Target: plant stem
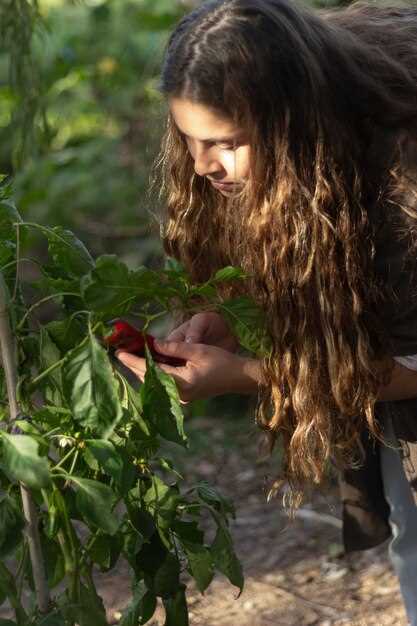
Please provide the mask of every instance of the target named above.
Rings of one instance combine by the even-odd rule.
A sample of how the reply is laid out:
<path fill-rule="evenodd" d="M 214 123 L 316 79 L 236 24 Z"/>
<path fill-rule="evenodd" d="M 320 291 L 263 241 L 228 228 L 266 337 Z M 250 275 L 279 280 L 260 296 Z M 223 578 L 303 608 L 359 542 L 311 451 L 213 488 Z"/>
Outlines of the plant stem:
<path fill-rule="evenodd" d="M 26 523 L 26 530 L 38 605 L 41 613 L 47 613 L 49 602 L 49 593 L 39 537 L 37 512 L 30 493 L 24 484 L 20 485 L 24 515 Z M 0 271 L 0 349 L 5 373 L 11 420 L 15 420 L 19 413 L 16 394 L 17 379 L 16 349 L 10 328 L 8 308 L 8 291 L 2 274 Z"/>
<path fill-rule="evenodd" d="M 80 294 L 73 292 L 58 292 L 60 293 L 53 294 L 45 297 L 35 303 L 28 309 L 23 317 L 20 321 L 17 327 L 17 330 L 21 330 L 28 317 L 32 312 L 36 308 L 48 301 L 58 297 L 67 296 L 74 296 L 78 297 Z"/>
<path fill-rule="evenodd" d="M 27 257 L 21 257 L 23 258 L 19 258 L 19 260 L 14 260 L 7 263 L 0 268 L 3 272 L 10 267 L 14 267 L 12 266 L 17 265 L 24 262 L 29 262 L 34 264 L 40 267 L 42 267 L 41 263 L 40 263 L 34 259 Z"/>
<path fill-rule="evenodd" d="M 78 349 L 85 345 L 91 337 L 88 334 L 80 343 L 78 346 L 69 352 L 61 359 L 55 363 L 50 366 L 31 381 L 30 385 L 30 389 L 32 389 L 42 380 L 46 377 L 52 372 L 56 369 L 62 366 L 70 357 L 73 351 Z M 92 332 L 94 333 L 100 324 L 99 322 L 93 326 Z"/>
<path fill-rule="evenodd" d="M 52 468 L 52 470 L 55 470 L 62 466 L 68 458 L 76 451 L 76 448 L 74 446 L 59 462 L 59 463 Z"/>
<path fill-rule="evenodd" d="M 12 298 L 12 302 L 15 302 L 17 296 L 19 281 L 19 276 L 20 266 L 19 262 L 20 256 L 20 229 L 18 225 L 16 228 L 16 257 L 17 265 L 16 263 L 15 282 L 14 289 Z"/>
<path fill-rule="evenodd" d="M 0 576 L 2 581 L 6 581 L 6 593 L 12 607 L 15 613 L 16 619 L 19 624 L 28 624 L 28 617 L 20 601 L 17 591 L 13 576 L 4 564 L 0 560 Z"/>

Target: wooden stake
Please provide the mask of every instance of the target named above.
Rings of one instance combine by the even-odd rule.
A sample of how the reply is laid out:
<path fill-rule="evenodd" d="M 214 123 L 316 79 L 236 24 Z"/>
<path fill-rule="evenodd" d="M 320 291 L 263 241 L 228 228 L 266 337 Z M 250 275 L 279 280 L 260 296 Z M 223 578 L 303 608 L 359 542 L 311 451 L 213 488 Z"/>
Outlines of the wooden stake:
<path fill-rule="evenodd" d="M 30 492 L 25 485 L 21 484 L 20 487 L 26 527 L 25 531 L 27 537 L 34 581 L 38 607 L 41 613 L 47 613 L 49 607 L 50 599 L 38 528 L 38 515 Z M 0 350 L 6 381 L 11 421 L 15 420 L 19 414 L 19 410 L 16 393 L 17 381 L 16 350 L 15 342 L 12 335 L 9 319 L 8 292 L 1 270 L 0 273 Z"/>

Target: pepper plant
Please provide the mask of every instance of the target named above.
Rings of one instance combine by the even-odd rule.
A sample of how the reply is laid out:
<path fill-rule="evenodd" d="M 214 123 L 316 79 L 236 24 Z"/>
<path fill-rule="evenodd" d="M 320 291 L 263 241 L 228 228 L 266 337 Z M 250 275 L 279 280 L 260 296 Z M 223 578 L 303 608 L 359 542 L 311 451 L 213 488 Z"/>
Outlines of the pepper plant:
<path fill-rule="evenodd" d="M 217 569 L 242 591 L 243 581 L 242 569 L 233 547 L 228 524 L 235 514 L 233 504 L 205 481 L 183 489 L 181 477 L 161 449 L 164 440 L 188 448 L 182 407 L 174 380 L 157 366 L 146 347 L 147 370 L 144 384 L 131 384 L 104 342 L 110 319 L 127 315 L 138 318 L 144 331 L 157 319 L 179 310 L 193 314 L 196 300 L 224 313 L 245 349 L 258 351 L 264 342 L 260 311 L 245 297 L 222 301 L 217 294 L 218 283 L 246 278 L 239 268 L 225 267 L 204 284 L 192 285 L 184 271 L 173 262 L 159 272 L 143 267 L 132 270 L 112 254 L 94 258 L 71 231 L 23 221 L 9 197 L 6 184 L 0 187 L 0 336 L 3 367 L 0 372 L 0 605 L 7 601 L 14 611 L 13 620 L 0 620 L 0 626 L 105 626 L 106 612 L 94 584 L 94 569 L 109 573 L 121 558 L 129 563 L 133 599 L 120 620 L 122 626 L 146 624 L 154 614 L 159 597 L 166 611 L 166 626 L 188 625 L 185 572 L 192 576 L 202 594 L 210 584 Z M 28 232 L 37 230 L 45 238 L 47 261 L 25 257 Z M 215 539 L 208 543 L 200 526 L 203 516 L 212 519 Z M 42 324 L 38 313 L 52 302 L 55 307 L 54 320 Z M 38 278 L 25 285 L 22 267 L 28 263 L 36 268 Z M 31 604 L 22 602 L 23 591 L 33 590 Z"/>

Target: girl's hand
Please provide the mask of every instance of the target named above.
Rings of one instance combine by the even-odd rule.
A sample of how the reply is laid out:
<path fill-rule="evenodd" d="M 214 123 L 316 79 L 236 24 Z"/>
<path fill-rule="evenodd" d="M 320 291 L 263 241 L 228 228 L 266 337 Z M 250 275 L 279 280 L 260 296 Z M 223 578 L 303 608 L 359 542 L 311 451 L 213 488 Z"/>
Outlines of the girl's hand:
<path fill-rule="evenodd" d="M 199 343 L 218 347 L 231 352 L 236 352 L 239 342 L 231 332 L 229 327 L 221 315 L 214 312 L 203 312 L 195 315 L 170 333 L 167 338 L 167 341 Z"/>
<path fill-rule="evenodd" d="M 249 394 L 257 392 L 260 375 L 260 363 L 256 360 L 238 356 L 220 348 L 199 343 L 193 344 L 182 342 L 164 342 L 156 341 L 155 346 L 160 353 L 187 360 L 186 366 L 176 367 L 163 364 L 158 364 L 161 370 L 171 375 L 176 382 L 181 401 L 185 403 L 194 400 L 206 398 L 229 393 L 236 393 Z M 116 356 L 125 365 L 143 382 L 146 371 L 146 359 L 121 351 L 117 351 Z"/>

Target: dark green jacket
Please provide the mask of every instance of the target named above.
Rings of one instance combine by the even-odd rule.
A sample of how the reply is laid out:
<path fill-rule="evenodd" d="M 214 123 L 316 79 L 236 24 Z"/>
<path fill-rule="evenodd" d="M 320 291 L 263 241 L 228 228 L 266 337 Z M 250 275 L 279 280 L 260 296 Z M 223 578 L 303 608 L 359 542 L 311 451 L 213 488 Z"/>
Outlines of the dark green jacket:
<path fill-rule="evenodd" d="M 366 453 L 365 462 L 361 469 L 345 471 L 341 478 L 341 491 L 343 506 L 343 537 L 346 551 L 361 550 L 375 546 L 391 536 L 388 522 L 389 508 L 384 496 L 380 467 L 379 448 L 380 444 L 372 440 L 364 432 L 363 441 Z M 391 342 L 390 350 L 391 356 L 401 356 L 417 354 L 417 255 L 406 255 L 410 239 L 406 237 L 398 238 L 391 229 L 393 224 L 388 224 L 379 248 L 376 253 L 376 272 L 389 285 L 392 296 L 382 312 L 384 324 Z M 377 402 L 375 412 L 377 418 L 382 424 L 387 416 L 391 417 L 395 434 L 399 442 L 404 471 L 411 487 L 417 507 L 417 397 L 408 400 Z M 412 170 L 413 164 L 417 164 L 417 142 L 408 142 L 406 157 Z M 416 198 L 412 195 L 406 200 L 412 207 L 417 207 Z"/>

